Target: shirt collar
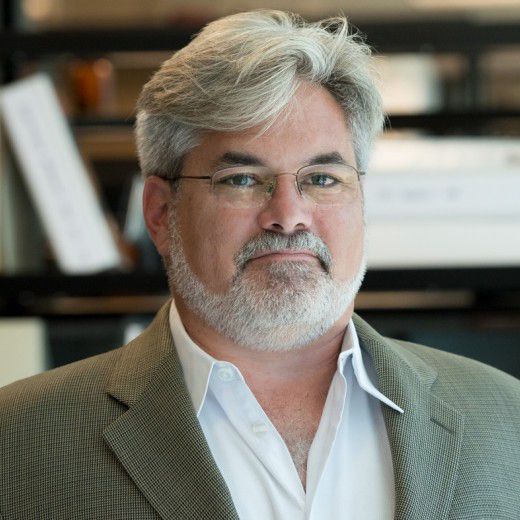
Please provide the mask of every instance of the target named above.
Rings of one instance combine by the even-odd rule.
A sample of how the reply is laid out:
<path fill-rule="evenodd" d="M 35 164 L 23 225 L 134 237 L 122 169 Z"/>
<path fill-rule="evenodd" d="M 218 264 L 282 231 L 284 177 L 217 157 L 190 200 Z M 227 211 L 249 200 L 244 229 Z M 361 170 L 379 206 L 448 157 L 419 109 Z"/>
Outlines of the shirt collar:
<path fill-rule="evenodd" d="M 169 316 L 170 328 L 183 371 L 187 388 L 197 415 L 198 416 L 202 408 L 208 388 L 212 369 L 216 363 L 222 363 L 208 354 L 191 339 L 184 327 L 177 310 L 174 300 L 172 298 Z M 346 362 L 352 355 L 352 362 L 355 376 L 360 387 L 373 396 L 397 411 L 403 413 L 402 409 L 381 393 L 376 388 L 369 377 L 364 362 L 369 356 L 363 355 L 353 321 L 350 320 L 345 333 L 340 354 L 338 358 L 338 370 L 344 375 Z"/>
<path fill-rule="evenodd" d="M 376 380 L 377 378 L 375 371 L 372 366 L 370 358 L 367 354 L 362 352 L 353 320 L 351 319 L 346 330 L 344 337 L 341 351 L 338 360 L 338 369 L 344 376 L 346 363 L 349 357 L 352 356 L 352 363 L 356 379 L 360 387 L 371 395 L 400 413 L 403 413 L 403 409 L 401 408 L 379 391 L 372 382 L 372 379 Z M 372 378 L 367 373 L 367 369 L 371 372 Z"/>
<path fill-rule="evenodd" d="M 170 327 L 173 339 L 180 361 L 188 391 L 197 415 L 198 416 L 202 407 L 208 388 L 211 371 L 214 364 L 217 360 L 208 354 L 197 345 L 193 341 L 188 334 L 183 325 L 177 310 L 174 300 L 172 298 L 169 316 Z"/>

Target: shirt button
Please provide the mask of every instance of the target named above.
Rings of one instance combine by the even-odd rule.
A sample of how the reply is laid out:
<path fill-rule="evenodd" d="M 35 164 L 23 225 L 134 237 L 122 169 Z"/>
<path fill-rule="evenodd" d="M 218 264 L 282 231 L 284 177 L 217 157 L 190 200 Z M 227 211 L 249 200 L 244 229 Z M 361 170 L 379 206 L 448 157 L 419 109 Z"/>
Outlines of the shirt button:
<path fill-rule="evenodd" d="M 235 379 L 234 371 L 231 367 L 225 366 L 221 367 L 218 371 L 218 376 L 221 380 L 226 382 L 231 381 Z"/>
<path fill-rule="evenodd" d="M 252 425 L 252 429 L 253 433 L 258 434 L 262 434 L 267 432 L 268 431 L 268 427 L 266 423 L 262 423 L 260 422 Z"/>

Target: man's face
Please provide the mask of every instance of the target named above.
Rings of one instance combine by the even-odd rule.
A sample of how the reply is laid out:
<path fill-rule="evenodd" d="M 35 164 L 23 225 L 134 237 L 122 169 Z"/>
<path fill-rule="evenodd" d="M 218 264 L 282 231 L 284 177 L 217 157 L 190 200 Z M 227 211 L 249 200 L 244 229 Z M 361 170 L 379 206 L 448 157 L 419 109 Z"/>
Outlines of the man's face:
<path fill-rule="evenodd" d="M 351 303 L 364 274 L 364 222 L 361 196 L 348 203 L 332 206 L 317 205 L 297 192 L 293 175 L 279 178 L 269 201 L 261 207 L 235 208 L 224 205 L 213 195 L 209 181 L 182 180 L 172 220 L 169 275 L 177 287 L 188 279 L 199 285 L 200 301 L 191 307 L 203 307 L 207 304 L 222 308 L 224 299 L 233 291 L 231 307 L 247 293 L 241 305 L 244 311 L 250 303 L 252 315 L 239 326 L 246 337 L 248 323 L 260 332 L 260 322 L 253 315 L 265 311 L 264 322 L 271 334 L 278 319 L 285 338 L 291 328 L 301 330 L 314 316 L 323 323 L 323 314 L 328 315 L 327 304 L 334 307 L 332 314 L 343 313 Z M 320 156 L 337 154 L 348 164 L 356 166 L 351 137 L 342 109 L 326 89 L 303 83 L 290 105 L 265 133 L 258 135 L 258 128 L 236 133 L 210 132 L 201 137 L 200 144 L 185 157 L 182 175 L 199 177 L 213 174 L 227 156 L 225 166 L 231 165 L 228 158 L 247 158 L 265 166 L 275 172 L 294 172 Z M 184 287 L 185 295 L 196 292 L 193 282 Z M 308 308 L 308 315 L 300 313 L 298 306 Z M 320 312 L 311 309 L 318 299 Z M 317 332 L 303 337 L 308 341 Z M 337 302 L 331 295 L 337 289 Z M 278 253 L 268 254 L 270 249 L 277 249 Z M 288 252 L 289 244 L 297 250 Z M 347 300 L 341 293 L 349 292 Z M 185 262 L 184 271 L 178 264 Z"/>

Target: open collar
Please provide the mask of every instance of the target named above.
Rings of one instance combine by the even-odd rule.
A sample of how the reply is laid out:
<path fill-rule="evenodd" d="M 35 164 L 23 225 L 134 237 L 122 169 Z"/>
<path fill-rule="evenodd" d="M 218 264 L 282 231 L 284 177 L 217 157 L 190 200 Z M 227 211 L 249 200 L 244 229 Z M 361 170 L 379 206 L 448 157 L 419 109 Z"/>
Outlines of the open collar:
<path fill-rule="evenodd" d="M 193 341 L 185 329 L 173 299 L 172 299 L 169 312 L 169 325 L 185 378 L 186 386 L 196 413 L 199 416 L 205 400 L 210 382 L 211 373 L 214 365 L 220 361 L 211 356 Z M 352 319 L 347 326 L 343 339 L 342 345 L 337 364 L 339 371 L 344 374 L 346 362 L 351 356 L 355 376 L 360 387 L 378 400 L 402 413 L 404 411 L 390 399 L 381 393 L 371 380 L 367 372 L 354 323 Z"/>

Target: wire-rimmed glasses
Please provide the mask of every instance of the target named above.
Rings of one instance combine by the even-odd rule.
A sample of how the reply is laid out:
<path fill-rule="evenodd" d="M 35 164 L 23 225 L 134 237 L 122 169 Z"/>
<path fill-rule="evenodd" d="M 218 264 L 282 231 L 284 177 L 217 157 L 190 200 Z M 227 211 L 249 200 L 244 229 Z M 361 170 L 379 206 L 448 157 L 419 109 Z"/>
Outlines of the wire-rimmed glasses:
<path fill-rule="evenodd" d="M 297 191 L 303 197 L 323 206 L 335 206 L 347 204 L 357 199 L 361 195 L 360 177 L 366 173 L 351 166 L 344 164 L 319 164 L 301 167 L 296 173 L 275 172 L 263 166 L 239 166 L 226 168 L 216 171 L 212 176 L 181 176 L 171 181 L 186 179 L 195 180 L 210 180 L 212 192 L 222 206 L 236 208 L 243 208 L 262 207 L 269 199 L 276 188 L 277 178 L 288 174 L 294 176 Z"/>

